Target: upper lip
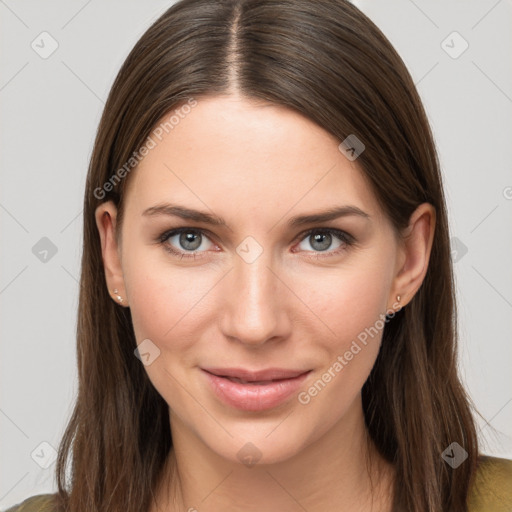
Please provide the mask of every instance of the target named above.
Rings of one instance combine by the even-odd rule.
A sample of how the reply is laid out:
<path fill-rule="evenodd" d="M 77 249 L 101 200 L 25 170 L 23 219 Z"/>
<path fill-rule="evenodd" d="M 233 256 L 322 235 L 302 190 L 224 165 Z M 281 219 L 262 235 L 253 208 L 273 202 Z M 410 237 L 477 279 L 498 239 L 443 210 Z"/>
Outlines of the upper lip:
<path fill-rule="evenodd" d="M 273 380 L 294 378 L 309 371 L 310 370 L 300 370 L 276 368 L 271 368 L 254 371 L 242 368 L 201 368 L 204 370 L 212 374 L 223 377 L 234 377 L 248 382 Z"/>

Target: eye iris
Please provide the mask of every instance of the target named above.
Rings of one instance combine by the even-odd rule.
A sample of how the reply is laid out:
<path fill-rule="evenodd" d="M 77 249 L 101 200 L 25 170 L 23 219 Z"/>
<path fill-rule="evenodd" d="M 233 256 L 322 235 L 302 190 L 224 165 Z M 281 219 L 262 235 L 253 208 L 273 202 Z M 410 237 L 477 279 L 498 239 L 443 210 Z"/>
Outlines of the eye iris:
<path fill-rule="evenodd" d="M 327 249 L 328 249 L 331 244 L 332 240 L 332 238 L 331 234 L 327 233 L 321 233 L 310 236 L 312 237 L 309 238 L 313 240 L 311 244 L 314 249 L 315 247 L 315 250 L 323 251 Z M 316 241 L 320 243 L 320 246 L 315 246 Z"/>
<path fill-rule="evenodd" d="M 190 250 L 196 250 L 201 244 L 201 235 L 196 233 L 188 232 L 182 234 L 181 232 L 179 241 L 181 246 L 185 249 Z"/>

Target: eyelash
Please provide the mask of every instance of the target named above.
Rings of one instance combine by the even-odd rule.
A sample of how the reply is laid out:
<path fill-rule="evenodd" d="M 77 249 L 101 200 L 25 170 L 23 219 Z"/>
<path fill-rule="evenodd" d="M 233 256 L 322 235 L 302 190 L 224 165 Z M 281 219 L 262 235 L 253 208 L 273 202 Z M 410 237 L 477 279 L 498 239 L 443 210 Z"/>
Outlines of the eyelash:
<path fill-rule="evenodd" d="M 327 234 L 333 235 L 341 241 L 343 245 L 335 250 L 329 251 L 318 251 L 314 253 L 315 255 L 310 257 L 317 259 L 332 257 L 336 256 L 355 244 L 355 240 L 353 236 L 341 230 L 333 228 L 313 228 L 299 235 L 293 240 L 300 242 L 314 233 Z M 196 255 L 206 251 L 183 252 L 175 249 L 166 243 L 169 238 L 182 233 L 194 233 L 209 238 L 207 232 L 200 229 L 194 228 L 183 227 L 170 230 L 163 233 L 158 237 L 158 241 L 164 248 L 169 253 L 181 259 L 198 259 L 204 256 L 197 257 Z"/>

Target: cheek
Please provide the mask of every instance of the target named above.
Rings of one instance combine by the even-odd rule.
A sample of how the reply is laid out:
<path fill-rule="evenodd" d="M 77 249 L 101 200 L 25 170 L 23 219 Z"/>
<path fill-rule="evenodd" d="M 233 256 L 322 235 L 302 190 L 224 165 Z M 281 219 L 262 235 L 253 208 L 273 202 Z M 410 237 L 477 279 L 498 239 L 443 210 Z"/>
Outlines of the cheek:
<path fill-rule="evenodd" d="M 291 277 L 295 289 L 302 290 L 301 294 L 307 307 L 303 308 L 307 316 L 313 320 L 316 315 L 319 325 L 324 325 L 330 346 L 337 345 L 341 347 L 361 332 L 375 324 L 382 314 L 386 312 L 391 276 L 388 267 L 377 262 L 370 261 L 363 264 L 341 266 L 335 269 L 326 269 L 321 273 L 316 271 L 314 277 L 304 274 Z"/>
<path fill-rule="evenodd" d="M 205 296 L 212 287 L 212 275 L 195 268 L 181 268 L 167 261 L 165 254 L 155 254 L 155 251 L 132 251 L 129 257 L 123 259 L 123 269 L 135 335 L 138 343 L 148 338 L 163 350 L 175 352 L 184 349 L 193 343 L 193 326 L 198 327 L 206 313 L 204 306 Z"/>
<path fill-rule="evenodd" d="M 189 395 L 183 393 L 180 384 L 187 381 L 187 369 L 194 364 L 194 355 L 197 351 L 197 342 L 203 325 L 208 325 L 207 313 L 201 300 L 209 300 L 205 295 L 212 287 L 211 278 L 207 278 L 205 273 L 174 267 L 164 262 L 139 258 L 132 258 L 126 261 L 125 278 L 129 299 L 132 321 L 137 344 L 149 339 L 157 348 L 150 344 L 151 349 L 157 355 L 145 369 L 152 383 L 167 403 L 171 404 L 179 410 L 188 410 L 187 399 Z"/>
<path fill-rule="evenodd" d="M 309 290 L 306 294 L 308 307 L 315 315 L 305 311 L 310 327 L 316 325 L 316 332 L 323 335 L 317 335 L 310 329 L 310 335 L 315 341 L 317 352 L 323 354 L 323 365 L 318 371 L 318 376 L 321 380 L 310 393 L 306 390 L 306 402 L 321 393 L 323 398 L 316 402 L 331 406 L 339 413 L 354 399 L 366 380 L 376 360 L 380 347 L 384 327 L 389 289 L 392 280 L 388 265 L 382 263 L 381 259 L 375 256 L 357 264 L 342 266 L 335 270 L 316 275 L 314 280 L 302 276 L 302 289 Z M 337 405 L 333 407 L 334 399 Z M 315 286 L 310 286 L 313 281 Z"/>

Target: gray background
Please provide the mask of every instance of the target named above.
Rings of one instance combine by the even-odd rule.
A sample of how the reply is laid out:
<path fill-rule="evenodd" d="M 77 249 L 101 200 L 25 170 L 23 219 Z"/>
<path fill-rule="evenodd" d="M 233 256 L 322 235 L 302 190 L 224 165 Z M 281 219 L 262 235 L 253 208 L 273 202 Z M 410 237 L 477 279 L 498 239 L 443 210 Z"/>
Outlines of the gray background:
<path fill-rule="evenodd" d="M 0 299 L 2 345 L 0 354 L 1 402 L 0 508 L 5 508 L 33 494 L 55 491 L 51 445 L 57 449 L 76 394 L 75 333 L 81 241 L 81 208 L 87 166 L 97 125 L 111 84 L 126 55 L 143 32 L 172 2 L 166 1 L 75 0 L 31 1 L 0 0 L 1 73 L 0 77 L 2 181 L 0 193 L 1 254 Z M 477 418 L 485 453 L 512 458 L 512 386 L 510 369 L 512 360 L 512 228 L 512 58 L 512 1 L 483 0 L 470 2 L 459 0 L 356 0 L 356 4 L 380 27 L 400 53 L 416 82 L 431 122 L 441 159 L 453 237 L 461 338 L 460 359 L 461 372 L 470 394 L 486 421 Z M 40 53 L 51 50 L 54 39 L 59 47 L 45 59 Z"/>

